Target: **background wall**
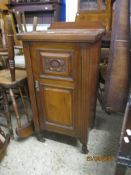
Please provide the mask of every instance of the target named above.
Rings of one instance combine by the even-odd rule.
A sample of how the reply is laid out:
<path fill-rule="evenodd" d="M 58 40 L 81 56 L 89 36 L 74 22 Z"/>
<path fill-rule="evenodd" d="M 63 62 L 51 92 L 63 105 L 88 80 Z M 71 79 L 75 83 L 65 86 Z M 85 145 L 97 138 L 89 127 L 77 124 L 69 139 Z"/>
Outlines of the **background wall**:
<path fill-rule="evenodd" d="M 78 0 L 66 0 L 66 21 L 75 21 L 75 17 L 77 12 L 78 6 Z"/>

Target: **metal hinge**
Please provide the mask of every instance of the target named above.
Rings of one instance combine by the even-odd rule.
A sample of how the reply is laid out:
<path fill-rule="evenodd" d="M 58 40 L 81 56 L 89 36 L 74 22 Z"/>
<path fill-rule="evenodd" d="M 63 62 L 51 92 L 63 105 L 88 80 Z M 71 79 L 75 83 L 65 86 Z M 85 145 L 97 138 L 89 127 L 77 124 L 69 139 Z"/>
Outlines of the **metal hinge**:
<path fill-rule="evenodd" d="M 35 87 L 36 91 L 40 91 L 40 88 L 38 80 L 35 80 Z"/>

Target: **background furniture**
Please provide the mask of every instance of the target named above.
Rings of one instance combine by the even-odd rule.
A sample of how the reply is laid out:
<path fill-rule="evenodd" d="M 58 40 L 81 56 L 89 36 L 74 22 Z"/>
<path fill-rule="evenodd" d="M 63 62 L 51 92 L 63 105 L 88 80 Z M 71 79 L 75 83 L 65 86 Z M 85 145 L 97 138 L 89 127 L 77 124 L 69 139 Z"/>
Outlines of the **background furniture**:
<path fill-rule="evenodd" d="M 14 45 L 14 52 L 15 68 L 18 69 L 25 69 L 25 59 L 23 53 L 23 47 L 21 42 L 17 40 L 16 35 L 16 31 L 14 29 L 14 25 L 12 16 L 10 13 L 10 19 L 12 24 L 11 26 L 13 29 L 13 36 L 15 43 L 13 43 Z M 4 20 L 1 16 L 0 21 L 0 25 L 1 33 L 0 40 L 1 38 L 0 43 L 1 47 L 0 48 L 0 60 L 4 68 L 8 66 L 7 65 L 6 62 L 7 64 L 8 54 L 7 43 L 5 33 L 6 33 L 5 30 L 4 24 L 6 23 L 6 19 L 4 22 Z M 18 12 L 16 13 L 15 14 L 17 22 L 18 30 L 20 32 L 27 32 L 27 26 L 24 13 L 21 14 Z M 33 18 L 32 31 L 36 31 L 38 18 L 36 17 Z"/>
<path fill-rule="evenodd" d="M 129 99 L 127 103 L 124 116 L 124 120 L 123 121 L 121 134 L 119 146 L 117 157 L 116 164 L 115 173 L 113 174 L 118 175 L 125 175 L 126 171 L 126 170 L 128 167 L 131 168 L 131 97 L 129 97 Z"/>
<path fill-rule="evenodd" d="M 111 44 L 107 70 L 105 88 L 105 101 L 106 109 L 109 111 L 113 111 L 124 112 L 128 97 L 130 85 L 130 15 L 129 17 L 130 0 L 124 1 L 120 0 L 116 0 L 116 6 L 114 15 L 114 19 L 112 27 L 112 31 Z"/>
<path fill-rule="evenodd" d="M 20 13 L 18 10 L 15 14 L 15 16 L 17 23 L 18 31 L 21 32 L 28 32 L 27 25 L 26 26 L 26 21 L 24 12 Z M 38 22 L 38 18 L 37 17 L 33 17 L 33 25 L 32 29 L 34 29 L 31 31 L 36 31 L 37 24 Z"/>
<path fill-rule="evenodd" d="M 13 12 L 19 11 L 20 12 L 24 12 L 25 14 L 26 22 L 27 24 L 31 24 L 34 16 L 38 17 L 38 24 L 50 24 L 55 21 L 59 21 L 60 19 L 60 9 L 61 5 L 60 0 L 49 0 L 31 1 L 17 1 L 10 0 L 9 4 L 8 5 L 9 9 Z"/>
<path fill-rule="evenodd" d="M 48 30 L 44 32 L 39 32 L 27 34 L 19 34 L 17 38 L 23 41 L 24 52 L 26 60 L 29 90 L 31 101 L 31 107 L 32 107 L 35 129 L 38 139 L 42 139 L 42 131 L 46 130 L 63 134 L 79 138 L 82 144 L 82 149 L 84 153 L 87 153 L 87 143 L 88 131 L 91 126 L 94 119 L 94 115 L 96 104 L 96 93 L 98 70 L 99 60 L 101 41 L 101 37 L 104 30 L 102 29 L 97 30 L 93 29 L 88 30 L 84 29 L 69 29 L 61 30 L 54 29 L 52 30 Z"/>
<path fill-rule="evenodd" d="M 15 64 L 14 57 L 15 59 L 14 48 L 14 35 L 12 27 L 11 18 L 12 17 L 8 15 L 7 17 L 6 15 L 5 29 L 5 33 L 7 44 L 8 57 L 8 61 L 9 69 L 7 69 L 7 68 L 0 71 L 0 86 L 1 94 L 3 98 L 3 102 L 4 110 L 7 121 L 8 126 L 10 135 L 13 137 L 13 132 L 11 120 L 11 114 L 9 108 L 9 101 L 8 94 L 10 96 L 16 117 L 19 130 L 21 129 L 26 130 L 25 129 L 27 130 L 27 127 L 24 127 L 24 129 L 22 127 L 18 110 L 17 103 L 15 97 L 15 93 L 17 89 L 17 92 L 20 96 L 22 101 L 25 114 L 27 117 L 28 119 L 28 114 L 26 109 L 26 105 L 25 105 L 23 96 L 22 91 L 22 87 L 26 87 L 27 89 L 26 82 L 26 78 L 27 78 L 25 70 L 16 70 L 15 68 Z"/>
<path fill-rule="evenodd" d="M 86 21 L 95 22 L 95 21 L 100 22 L 105 26 L 108 32 L 111 28 L 112 18 L 112 11 L 111 0 L 93 0 L 95 1 L 89 0 L 78 0 L 78 12 L 76 16 L 76 21 L 83 21 L 83 19 L 86 23 Z"/>
<path fill-rule="evenodd" d="M 109 48 L 110 46 L 111 30 L 113 18 L 113 2 L 114 4 L 115 0 L 82 0 L 78 0 L 78 13 L 76 15 L 76 22 L 84 21 L 85 22 L 98 22 L 102 24 L 106 29 L 106 34 L 107 35 L 103 36 L 102 43 L 102 48 Z"/>

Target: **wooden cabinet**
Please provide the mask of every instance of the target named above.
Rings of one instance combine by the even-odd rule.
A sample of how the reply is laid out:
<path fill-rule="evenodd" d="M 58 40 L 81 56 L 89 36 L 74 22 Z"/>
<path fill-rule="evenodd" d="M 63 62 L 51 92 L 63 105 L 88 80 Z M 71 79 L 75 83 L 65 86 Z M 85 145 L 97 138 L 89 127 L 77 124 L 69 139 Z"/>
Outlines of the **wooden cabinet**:
<path fill-rule="evenodd" d="M 61 5 L 60 0 L 41 0 L 35 1 L 29 0 L 31 1 L 26 1 L 22 0 L 24 1 L 10 1 L 10 3 L 8 5 L 12 12 L 17 12 L 15 11 L 23 12 L 25 13 L 26 21 L 27 24 L 32 24 L 33 17 L 36 16 L 38 17 L 38 23 L 41 24 L 50 24 L 55 21 L 60 21 L 60 9 Z"/>
<path fill-rule="evenodd" d="M 40 134 L 39 133 L 46 130 L 71 136 L 79 138 L 83 146 L 83 151 L 87 153 L 87 147 L 86 147 L 88 135 L 88 130 L 91 126 L 94 120 L 96 103 L 96 93 L 98 70 L 100 49 L 101 45 L 101 36 L 103 32 L 103 29 L 96 30 L 76 29 L 72 30 L 72 29 L 59 30 L 55 29 L 39 33 L 21 34 L 17 37 L 23 41 L 24 51 L 26 62 L 28 78 L 29 89 L 34 122 L 35 126 L 35 130 L 39 138 Z"/>

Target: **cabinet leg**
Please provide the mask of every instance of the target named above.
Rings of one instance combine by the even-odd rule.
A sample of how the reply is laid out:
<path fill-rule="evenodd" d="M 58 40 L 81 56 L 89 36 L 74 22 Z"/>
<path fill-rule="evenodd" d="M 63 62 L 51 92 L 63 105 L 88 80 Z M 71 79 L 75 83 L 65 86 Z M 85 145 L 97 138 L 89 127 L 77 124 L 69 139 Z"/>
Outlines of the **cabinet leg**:
<path fill-rule="evenodd" d="M 89 153 L 87 152 L 89 152 L 86 144 L 82 144 L 82 153 L 87 154 Z"/>
<path fill-rule="evenodd" d="M 125 175 L 126 171 L 126 166 L 121 165 L 117 164 L 116 166 L 114 175 Z"/>
<path fill-rule="evenodd" d="M 84 134 L 86 133 L 87 133 L 87 130 L 85 128 L 82 133 L 83 133 L 83 135 L 81 135 L 80 140 L 80 141 L 82 144 L 82 153 L 87 154 L 88 154 L 89 150 L 88 152 L 87 142 L 88 144 L 88 134 Z"/>
<path fill-rule="evenodd" d="M 42 133 L 40 132 L 38 133 L 36 133 L 37 140 L 41 142 L 45 142 L 45 139 Z"/>

